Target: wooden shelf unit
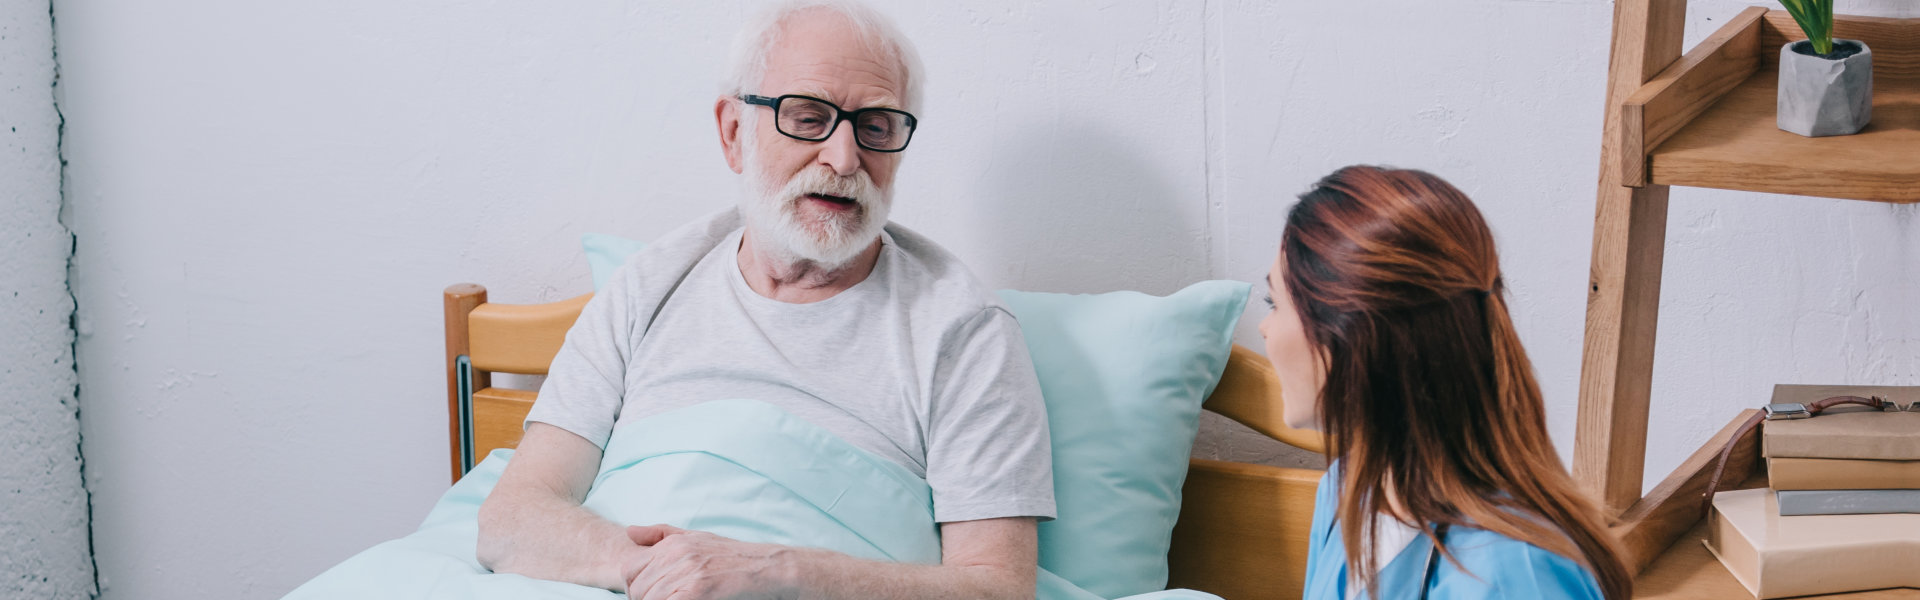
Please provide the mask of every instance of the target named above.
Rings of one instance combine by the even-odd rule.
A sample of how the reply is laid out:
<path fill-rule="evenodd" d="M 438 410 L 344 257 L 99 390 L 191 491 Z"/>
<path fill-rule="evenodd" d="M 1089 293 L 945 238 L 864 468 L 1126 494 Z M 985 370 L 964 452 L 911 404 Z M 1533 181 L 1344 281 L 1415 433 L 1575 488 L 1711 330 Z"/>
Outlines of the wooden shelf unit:
<path fill-rule="evenodd" d="M 1649 493 L 1641 494 L 1669 190 L 1674 185 L 1890 202 L 1920 202 L 1920 19 L 1839 17 L 1835 37 L 1865 40 L 1874 51 L 1874 123 L 1860 135 L 1810 139 L 1776 130 L 1774 97 L 1779 48 L 1791 39 L 1805 39 L 1788 14 L 1756 6 L 1742 12 L 1682 57 L 1686 0 L 1617 0 L 1615 8 L 1582 369 L 1573 474 L 1585 489 L 1619 518 L 1615 530 L 1637 575 L 1637 598 L 1737 598 L 1751 597 L 1703 547 L 1704 491 L 1719 451 L 1753 411 L 1742 412 Z M 1737 441 L 1724 480 L 1766 485 L 1757 432 Z M 1920 599 L 1920 590 L 1902 589 L 1833 597 Z"/>
<path fill-rule="evenodd" d="M 1779 130 L 1775 123 L 1779 50 L 1789 40 L 1805 39 L 1786 12 L 1755 7 L 1742 12 L 1713 35 L 1623 101 L 1620 164 L 1623 185 L 1663 184 L 1903 203 L 1920 202 L 1920 19 L 1845 17 L 1836 20 L 1836 37 L 1864 40 L 1874 52 L 1874 110 L 1872 123 L 1858 135 L 1809 138 Z"/>

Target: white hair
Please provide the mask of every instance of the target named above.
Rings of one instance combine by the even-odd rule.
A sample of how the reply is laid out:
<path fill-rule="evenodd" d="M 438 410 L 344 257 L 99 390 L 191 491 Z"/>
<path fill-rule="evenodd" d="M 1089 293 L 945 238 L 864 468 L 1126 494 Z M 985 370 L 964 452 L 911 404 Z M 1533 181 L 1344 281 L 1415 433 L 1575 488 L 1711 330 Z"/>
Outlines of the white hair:
<path fill-rule="evenodd" d="M 768 55 L 778 43 L 782 25 L 795 14 L 811 8 L 825 8 L 846 19 L 859 34 L 866 49 L 886 58 L 892 58 L 898 66 L 905 87 L 901 101 L 905 110 L 917 113 L 922 95 L 922 67 L 916 49 L 900 32 L 890 19 L 859 2 L 852 0 L 785 0 L 766 7 L 756 13 L 735 39 L 727 78 L 722 83 L 721 94 L 731 98 L 748 93 L 761 94 L 758 89 L 765 77 Z M 746 111 L 749 125 L 754 111 Z"/>

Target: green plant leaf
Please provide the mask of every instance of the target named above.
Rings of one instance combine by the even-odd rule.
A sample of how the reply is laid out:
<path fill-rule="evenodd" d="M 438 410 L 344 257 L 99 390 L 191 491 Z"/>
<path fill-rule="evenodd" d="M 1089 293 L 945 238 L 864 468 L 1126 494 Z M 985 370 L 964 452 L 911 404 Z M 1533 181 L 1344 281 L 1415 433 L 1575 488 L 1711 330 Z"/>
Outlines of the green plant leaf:
<path fill-rule="evenodd" d="M 1834 18 L 1833 8 L 1834 0 L 1778 0 L 1801 28 L 1808 38 L 1815 53 L 1823 56 L 1830 55 L 1833 51 L 1832 31 Z"/>
<path fill-rule="evenodd" d="M 1829 55 L 1833 53 L 1834 47 L 1832 32 L 1834 21 L 1834 0 L 1814 0 L 1821 5 L 1823 12 L 1820 22 L 1822 43 L 1817 44 L 1816 50 L 1824 55 Z M 1824 49 L 1820 48 L 1823 44 Z"/>
<path fill-rule="evenodd" d="M 1812 53 L 1827 56 L 1834 53 L 1834 0 L 1780 0 L 1780 6 L 1784 6 L 1793 17 L 1793 23 L 1798 23 L 1812 45 Z"/>

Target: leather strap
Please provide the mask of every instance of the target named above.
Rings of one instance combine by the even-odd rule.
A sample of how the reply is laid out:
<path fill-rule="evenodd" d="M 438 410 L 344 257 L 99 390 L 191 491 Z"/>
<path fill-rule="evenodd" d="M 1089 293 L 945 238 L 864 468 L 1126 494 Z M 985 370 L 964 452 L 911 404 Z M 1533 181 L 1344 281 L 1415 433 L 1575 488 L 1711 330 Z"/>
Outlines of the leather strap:
<path fill-rule="evenodd" d="M 1716 466 L 1710 478 L 1702 500 L 1702 514 L 1710 512 L 1712 499 L 1720 486 L 1726 465 L 1735 446 L 1766 418 L 1767 413 L 1763 411 L 1755 414 L 1743 422 L 1720 451 Z M 1827 409 L 1841 405 L 1861 405 L 1882 410 L 1889 403 L 1880 397 L 1836 396 L 1805 404 L 1810 417 L 1816 415 Z"/>

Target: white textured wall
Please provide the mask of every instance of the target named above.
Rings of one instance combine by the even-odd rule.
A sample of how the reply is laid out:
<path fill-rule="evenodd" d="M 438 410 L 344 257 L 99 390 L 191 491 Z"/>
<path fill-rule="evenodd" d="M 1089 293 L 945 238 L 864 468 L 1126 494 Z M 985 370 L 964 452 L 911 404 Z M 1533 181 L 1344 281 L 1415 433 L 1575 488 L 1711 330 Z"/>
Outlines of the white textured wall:
<path fill-rule="evenodd" d="M 73 246 L 72 237 L 61 222 L 60 117 L 56 110 L 53 24 L 46 0 L 0 2 L 0 391 L 0 498 L 0 598 L 72 599 L 89 597 L 94 585 L 89 543 L 87 496 L 82 486 L 79 424 L 76 401 L 71 322 L 74 306 L 67 285 L 68 262 Z"/>
<path fill-rule="evenodd" d="M 483 282 L 501 302 L 553 301 L 589 288 L 576 237 L 591 230 L 647 238 L 730 202 L 737 182 L 720 159 L 710 113 L 721 61 L 745 2 L 498 4 L 350 1 L 307 6 L 204 0 L 161 7 L 139 2 L 58 3 L 72 212 L 77 230 L 84 424 L 106 598 L 275 596 L 361 548 L 411 531 L 446 483 L 439 291 L 450 282 Z M 1551 399 L 1553 428 L 1563 449 L 1571 448 L 1611 5 L 1607 1 L 1413 0 L 1336 3 L 1210 2 L 885 2 L 920 47 L 931 75 L 924 125 L 903 170 L 897 218 L 947 243 L 992 285 L 1075 292 L 1129 288 L 1161 293 L 1202 278 L 1259 279 L 1273 254 L 1284 209 L 1313 180 L 1342 164 L 1369 162 L 1433 169 L 1479 200 L 1502 242 L 1520 326 Z M 1773 381 L 1884 381 L 1914 375 L 1912 305 L 1912 211 L 1871 204 L 1676 190 L 1649 474 L 1663 474 L 1739 408 L 1759 404 Z M 1202 455 L 1294 461 L 1210 419 Z M 1694 41 L 1739 5 L 1698 2 Z M 1889 14 L 1913 7 L 1889 0 L 1845 8 Z M 1251 311 L 1241 341 L 1255 346 Z"/>

